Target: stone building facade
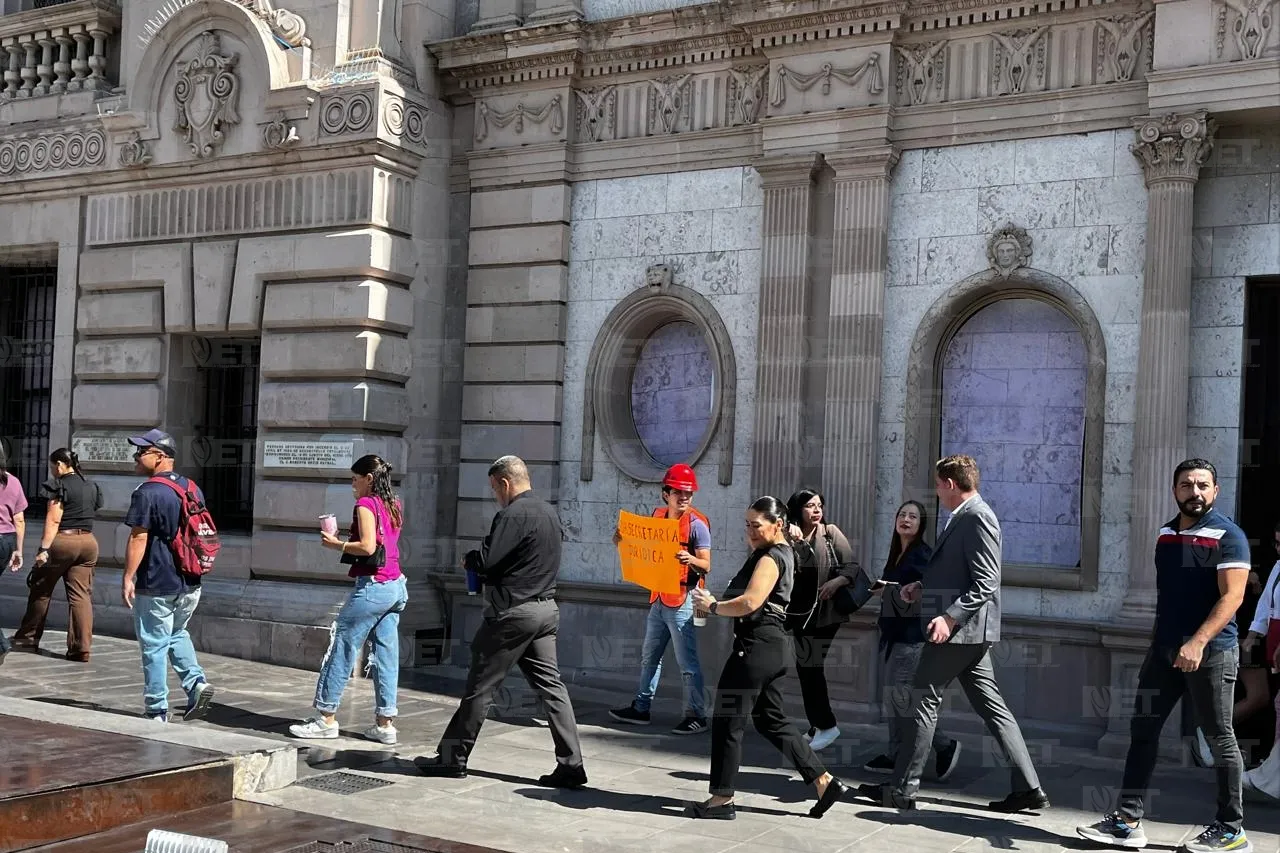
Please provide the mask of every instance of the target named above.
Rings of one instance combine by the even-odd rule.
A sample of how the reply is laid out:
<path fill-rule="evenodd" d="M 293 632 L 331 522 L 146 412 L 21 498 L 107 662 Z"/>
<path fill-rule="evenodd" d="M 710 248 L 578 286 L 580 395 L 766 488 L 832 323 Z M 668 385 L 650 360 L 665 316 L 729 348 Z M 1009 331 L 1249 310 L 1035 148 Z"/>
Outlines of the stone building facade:
<path fill-rule="evenodd" d="M 485 468 L 501 453 L 520 453 L 564 519 L 561 666 L 576 681 L 632 689 L 646 598 L 620 581 L 610 538 L 618 510 L 649 511 L 666 463 L 695 464 L 722 578 L 746 555 L 739 518 L 752 497 L 817 485 L 865 564 L 879 571 L 900 501 L 920 498 L 938 523 L 929 465 L 943 452 L 973 452 L 1005 529 L 1003 684 L 1018 717 L 1045 742 L 1123 744 L 1123 694 L 1133 683 L 1153 611 L 1152 536 L 1172 511 L 1168 478 L 1178 459 L 1203 454 L 1220 467 L 1223 508 L 1268 542 L 1268 480 L 1280 459 L 1266 444 L 1280 328 L 1280 32 L 1270 26 L 1274 3 L 1221 0 L 897 3 L 635 0 L 410 0 L 342 5 L 256 0 L 78 1 L 0 16 L 9 62 L 0 117 L 0 271 L 10 355 L 0 390 L 4 424 L 30 479 L 49 447 L 75 446 L 108 491 L 107 520 L 119 521 L 133 484 L 120 437 L 161 421 L 183 440 L 184 460 L 224 493 L 229 547 L 206 594 L 198 640 L 209 649 L 315 666 L 345 577 L 312 535 L 316 515 L 346 506 L 345 467 L 365 451 L 384 454 L 403 476 L 412 603 L 404 621 L 406 666 L 462 659 L 478 613 L 453 566 L 493 518 Z M 828 672 L 843 718 L 871 720 L 879 713 L 874 628 L 868 613 L 847 626 Z M 125 531 L 107 526 L 97 592 L 103 624 L 129 630 L 114 587 Z M 714 671 L 726 637 L 722 625 L 704 630 L 703 656 Z M 17 592 L 0 588 L 5 616 L 20 606 Z"/>

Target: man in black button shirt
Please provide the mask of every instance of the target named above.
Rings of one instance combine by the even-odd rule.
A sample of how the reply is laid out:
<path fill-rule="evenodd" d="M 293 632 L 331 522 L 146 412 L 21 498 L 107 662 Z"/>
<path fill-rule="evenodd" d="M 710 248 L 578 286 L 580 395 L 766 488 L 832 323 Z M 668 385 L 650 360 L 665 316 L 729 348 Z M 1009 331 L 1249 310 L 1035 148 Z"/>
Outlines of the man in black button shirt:
<path fill-rule="evenodd" d="M 572 705 L 558 668 L 557 654 L 558 608 L 554 598 L 561 555 L 561 526 L 554 509 L 532 492 L 526 463 L 514 456 L 503 456 L 489 468 L 489 483 L 500 507 L 480 550 L 467 553 L 462 565 L 478 572 L 484 582 L 484 620 L 472 641 L 472 661 L 462 702 L 450 721 L 432 759 L 416 758 L 415 763 L 425 775 L 462 778 L 467 775 L 466 764 L 496 692 L 513 664 L 517 664 L 532 687 L 540 694 L 546 707 L 557 758 L 555 771 L 538 779 L 540 784 L 551 787 L 581 787 L 587 783 Z"/>

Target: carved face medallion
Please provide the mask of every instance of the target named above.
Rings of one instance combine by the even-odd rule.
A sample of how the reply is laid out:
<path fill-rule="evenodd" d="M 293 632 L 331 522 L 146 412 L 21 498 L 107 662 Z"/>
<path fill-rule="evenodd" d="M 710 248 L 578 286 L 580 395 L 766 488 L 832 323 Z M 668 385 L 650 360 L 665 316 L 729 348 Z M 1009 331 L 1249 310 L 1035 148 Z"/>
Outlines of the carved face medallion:
<path fill-rule="evenodd" d="M 1024 229 L 1008 224 L 992 235 L 988 244 L 988 258 L 991 265 L 1001 276 L 1008 278 L 1014 270 L 1028 265 L 1032 250 L 1031 238 Z"/>

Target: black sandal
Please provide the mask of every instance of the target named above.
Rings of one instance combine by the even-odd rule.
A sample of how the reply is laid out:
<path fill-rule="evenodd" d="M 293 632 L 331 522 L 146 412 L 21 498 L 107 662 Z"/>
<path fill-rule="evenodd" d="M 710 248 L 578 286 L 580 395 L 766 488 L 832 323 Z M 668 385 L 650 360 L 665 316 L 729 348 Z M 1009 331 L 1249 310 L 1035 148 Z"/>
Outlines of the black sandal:
<path fill-rule="evenodd" d="M 850 790 L 847 785 L 834 776 L 822 795 L 809 812 L 809 817 L 820 818 L 838 801 Z"/>
<path fill-rule="evenodd" d="M 736 816 L 736 809 L 733 802 L 717 806 L 711 806 L 707 803 L 701 802 L 690 803 L 689 816 L 696 819 L 734 820 Z"/>

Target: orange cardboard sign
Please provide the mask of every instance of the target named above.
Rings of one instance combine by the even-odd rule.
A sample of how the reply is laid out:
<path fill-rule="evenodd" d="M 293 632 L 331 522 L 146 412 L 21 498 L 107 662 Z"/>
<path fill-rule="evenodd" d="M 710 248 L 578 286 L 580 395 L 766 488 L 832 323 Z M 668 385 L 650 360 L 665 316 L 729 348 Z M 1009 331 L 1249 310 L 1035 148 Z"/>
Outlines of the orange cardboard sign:
<path fill-rule="evenodd" d="M 653 592 L 676 594 L 683 592 L 681 584 L 681 565 L 675 556 L 682 548 L 679 536 L 679 520 L 638 515 L 620 510 L 618 525 L 621 538 L 618 548 L 623 580 L 639 585 Z"/>

